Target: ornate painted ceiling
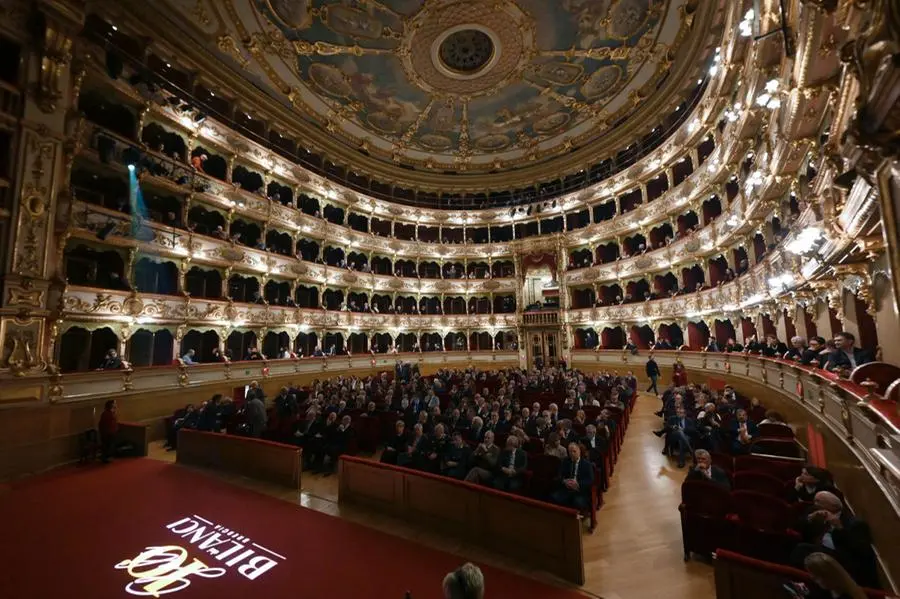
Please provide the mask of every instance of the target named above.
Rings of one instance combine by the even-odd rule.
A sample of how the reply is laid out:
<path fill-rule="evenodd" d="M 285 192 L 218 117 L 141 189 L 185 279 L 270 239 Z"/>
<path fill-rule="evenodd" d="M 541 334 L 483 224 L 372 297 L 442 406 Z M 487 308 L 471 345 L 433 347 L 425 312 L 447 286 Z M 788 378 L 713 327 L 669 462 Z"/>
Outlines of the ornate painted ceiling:
<path fill-rule="evenodd" d="M 237 72 L 293 109 L 311 125 L 352 152 L 362 151 L 400 173 L 395 180 L 404 181 L 400 165 L 428 172 L 479 173 L 531 168 L 560 158 L 577 148 L 594 145 L 598 160 L 633 141 L 611 133 L 633 130 L 633 139 L 655 126 L 646 113 L 651 100 L 668 93 L 666 109 L 671 111 L 689 81 L 669 81 L 677 61 L 696 60 L 697 53 L 680 52 L 682 46 L 709 32 L 698 31 L 697 0 L 165 0 L 176 12 L 172 22 Z"/>

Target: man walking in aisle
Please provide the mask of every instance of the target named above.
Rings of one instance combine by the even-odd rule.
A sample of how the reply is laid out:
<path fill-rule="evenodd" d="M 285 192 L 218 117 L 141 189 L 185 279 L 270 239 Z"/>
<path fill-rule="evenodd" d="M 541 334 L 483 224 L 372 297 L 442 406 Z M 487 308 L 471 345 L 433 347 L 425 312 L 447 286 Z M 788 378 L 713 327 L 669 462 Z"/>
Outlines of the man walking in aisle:
<path fill-rule="evenodd" d="M 646 364 L 646 373 L 649 378 L 651 383 L 647 391 L 652 391 L 658 395 L 659 393 L 657 387 L 657 381 L 660 374 L 660 370 L 657 363 L 654 359 L 652 353 L 651 353 Z"/>

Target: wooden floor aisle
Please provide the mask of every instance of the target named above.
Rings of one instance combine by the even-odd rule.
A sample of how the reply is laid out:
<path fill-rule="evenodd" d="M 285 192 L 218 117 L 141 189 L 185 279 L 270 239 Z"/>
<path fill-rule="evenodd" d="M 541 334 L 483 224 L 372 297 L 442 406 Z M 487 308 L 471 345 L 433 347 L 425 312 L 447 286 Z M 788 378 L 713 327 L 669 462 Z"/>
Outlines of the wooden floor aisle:
<path fill-rule="evenodd" d="M 637 599 L 654 596 L 664 596 L 668 599 L 701 599 L 714 597 L 712 566 L 698 562 L 683 563 L 680 524 L 677 508 L 680 496 L 680 485 L 686 473 L 661 454 L 661 442 L 651 433 L 661 422 L 653 413 L 659 408 L 656 396 L 642 395 L 633 412 L 609 491 L 604 497 L 605 503 L 599 514 L 596 532 L 584 536 L 586 584 L 580 589 L 588 595 L 608 599 Z M 470 559 L 501 567 L 548 582 L 561 584 L 552 577 L 520 568 L 516 563 L 474 547 L 410 527 L 400 521 L 354 508 L 341 507 L 337 503 L 337 476 L 315 476 L 304 474 L 299 503 L 305 507 L 343 518 Z M 227 481 L 293 502 L 298 502 L 297 495 L 271 486 L 228 475 L 217 475 Z M 159 443 L 153 445 L 150 457 L 174 462 L 174 453 L 166 452 Z"/>

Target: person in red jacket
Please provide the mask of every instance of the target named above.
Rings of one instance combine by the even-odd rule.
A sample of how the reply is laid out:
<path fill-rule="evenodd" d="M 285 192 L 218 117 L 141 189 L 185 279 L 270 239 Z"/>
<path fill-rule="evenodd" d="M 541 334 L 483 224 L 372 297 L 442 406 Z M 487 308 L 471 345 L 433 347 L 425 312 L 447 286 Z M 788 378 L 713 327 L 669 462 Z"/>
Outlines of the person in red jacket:
<path fill-rule="evenodd" d="M 108 400 L 105 404 L 105 408 L 100 418 L 98 426 L 101 445 L 101 455 L 103 463 L 108 463 L 112 455 L 115 444 L 115 438 L 118 430 L 117 407 L 115 400 Z"/>

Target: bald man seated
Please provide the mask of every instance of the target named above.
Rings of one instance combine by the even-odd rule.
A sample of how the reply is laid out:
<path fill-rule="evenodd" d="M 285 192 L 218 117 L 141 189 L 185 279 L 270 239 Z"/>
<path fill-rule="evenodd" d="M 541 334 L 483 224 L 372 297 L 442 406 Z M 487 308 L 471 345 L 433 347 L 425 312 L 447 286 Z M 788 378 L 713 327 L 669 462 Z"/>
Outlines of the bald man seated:
<path fill-rule="evenodd" d="M 840 499 L 835 494 L 828 491 L 820 491 L 814 495 L 813 503 L 798 526 L 805 543 L 823 546 L 845 566 L 859 585 L 871 588 L 880 588 L 881 584 L 878 577 L 876 557 L 873 550 L 871 532 L 868 524 L 852 515 Z"/>

